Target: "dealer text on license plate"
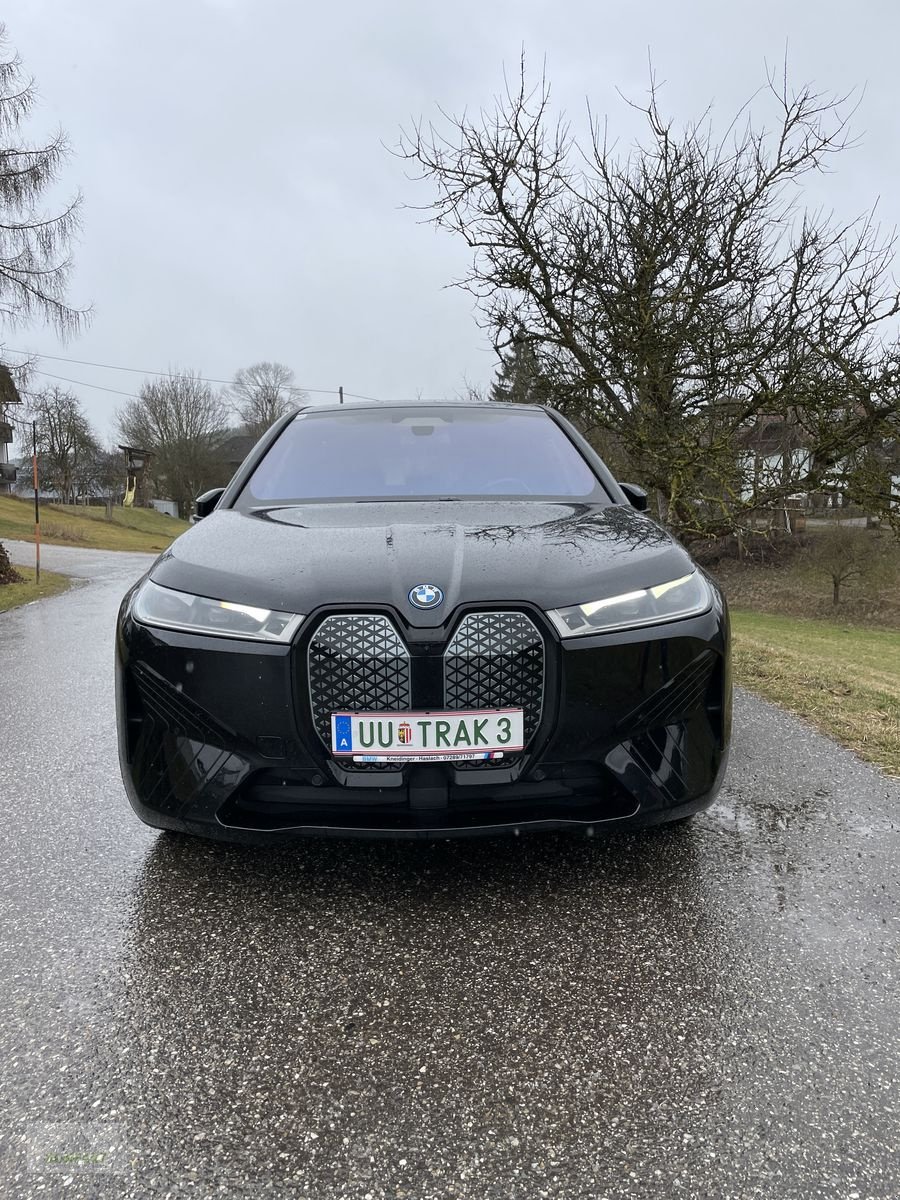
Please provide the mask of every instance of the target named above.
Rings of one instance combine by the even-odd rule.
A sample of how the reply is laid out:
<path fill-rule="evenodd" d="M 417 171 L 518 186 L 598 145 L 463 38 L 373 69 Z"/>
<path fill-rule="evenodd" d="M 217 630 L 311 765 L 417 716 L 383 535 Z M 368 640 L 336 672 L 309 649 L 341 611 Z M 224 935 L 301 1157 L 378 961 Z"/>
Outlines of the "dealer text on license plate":
<path fill-rule="evenodd" d="M 427 712 L 335 712 L 331 718 L 332 752 L 337 756 L 347 756 L 358 762 L 469 761 L 503 758 L 503 754 L 522 750 L 524 742 L 523 709 L 509 709 Z"/>

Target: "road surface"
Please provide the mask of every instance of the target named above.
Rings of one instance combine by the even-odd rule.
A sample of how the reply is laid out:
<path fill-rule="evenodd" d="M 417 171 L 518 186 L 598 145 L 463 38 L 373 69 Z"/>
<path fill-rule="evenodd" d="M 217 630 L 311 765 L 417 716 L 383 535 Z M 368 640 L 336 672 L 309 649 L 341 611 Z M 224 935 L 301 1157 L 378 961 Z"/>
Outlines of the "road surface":
<path fill-rule="evenodd" d="M 900 788 L 797 721 L 741 694 L 729 784 L 716 806 L 690 826 L 602 839 L 545 836 L 430 844 L 321 841 L 275 852 L 173 839 L 141 827 L 126 803 L 116 764 L 112 686 L 113 623 L 119 598 L 149 557 L 47 547 L 46 567 L 76 571 L 92 581 L 61 596 L 0 616 L 0 1127 L 0 1194 L 11 1197 L 310 1197 L 511 1200 L 649 1197 L 868 1200 L 900 1196 L 900 997 L 898 993 Z"/>

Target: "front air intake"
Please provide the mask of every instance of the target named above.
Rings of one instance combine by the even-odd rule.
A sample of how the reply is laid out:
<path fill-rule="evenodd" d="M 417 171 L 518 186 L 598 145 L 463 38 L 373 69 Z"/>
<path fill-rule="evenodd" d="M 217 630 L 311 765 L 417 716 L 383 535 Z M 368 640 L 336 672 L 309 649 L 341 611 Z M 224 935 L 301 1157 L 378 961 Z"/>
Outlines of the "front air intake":
<path fill-rule="evenodd" d="M 411 708 L 410 659 L 406 646 L 389 618 L 380 614 L 354 614 L 327 615 L 316 629 L 308 646 L 308 674 L 311 709 L 316 730 L 326 747 L 331 745 L 331 714 L 337 711 L 403 711 Z"/>
<path fill-rule="evenodd" d="M 532 738 L 540 723 L 543 706 L 544 682 L 544 643 L 540 631 L 525 613 L 512 612 L 476 612 L 465 615 L 453 635 L 444 654 L 444 702 L 447 709 L 457 710 L 514 707 L 523 709 L 526 744 Z"/>

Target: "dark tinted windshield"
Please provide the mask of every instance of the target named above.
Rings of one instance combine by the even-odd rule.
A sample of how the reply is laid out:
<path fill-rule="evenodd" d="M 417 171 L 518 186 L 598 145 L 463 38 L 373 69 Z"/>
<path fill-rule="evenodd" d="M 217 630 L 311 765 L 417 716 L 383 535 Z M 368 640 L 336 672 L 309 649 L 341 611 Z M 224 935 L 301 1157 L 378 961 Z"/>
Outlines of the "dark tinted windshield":
<path fill-rule="evenodd" d="M 288 425 L 257 468 L 241 496 L 239 506 L 319 500 L 446 498 L 492 496 L 607 500 L 600 482 L 565 433 L 544 412 L 485 407 L 481 408 L 369 408 L 339 413 L 302 413 Z"/>

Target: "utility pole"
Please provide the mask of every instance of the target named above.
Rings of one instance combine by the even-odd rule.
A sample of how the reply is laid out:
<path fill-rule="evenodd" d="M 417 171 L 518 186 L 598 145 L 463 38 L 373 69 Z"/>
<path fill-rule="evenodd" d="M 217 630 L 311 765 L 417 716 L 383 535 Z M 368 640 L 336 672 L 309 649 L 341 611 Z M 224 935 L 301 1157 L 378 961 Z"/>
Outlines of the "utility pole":
<path fill-rule="evenodd" d="M 339 402 L 342 406 L 344 402 L 343 387 L 339 385 L 338 393 L 339 391 Z"/>

